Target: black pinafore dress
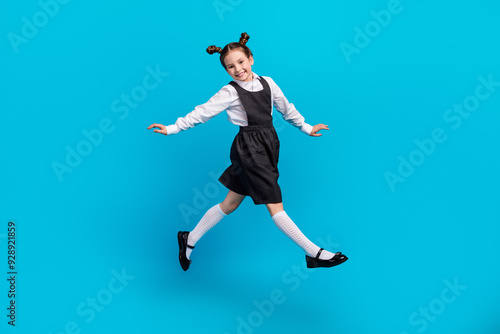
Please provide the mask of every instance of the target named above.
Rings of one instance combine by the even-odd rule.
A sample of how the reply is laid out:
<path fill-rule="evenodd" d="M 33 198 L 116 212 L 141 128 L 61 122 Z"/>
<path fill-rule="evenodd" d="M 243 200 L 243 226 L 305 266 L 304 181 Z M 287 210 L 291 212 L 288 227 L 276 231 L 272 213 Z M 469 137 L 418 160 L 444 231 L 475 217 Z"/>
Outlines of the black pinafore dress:
<path fill-rule="evenodd" d="M 272 122 L 272 112 L 271 91 L 266 79 L 258 77 L 263 87 L 262 91 L 251 92 L 244 89 L 232 80 L 230 84 L 235 88 L 247 114 L 248 126 L 241 126 L 233 141 L 230 152 L 231 165 L 220 176 L 219 181 L 230 190 L 242 195 L 250 196 L 255 204 L 278 203 L 282 202 L 281 190 L 277 182 L 279 175 L 277 166 L 279 157 L 280 142 Z"/>

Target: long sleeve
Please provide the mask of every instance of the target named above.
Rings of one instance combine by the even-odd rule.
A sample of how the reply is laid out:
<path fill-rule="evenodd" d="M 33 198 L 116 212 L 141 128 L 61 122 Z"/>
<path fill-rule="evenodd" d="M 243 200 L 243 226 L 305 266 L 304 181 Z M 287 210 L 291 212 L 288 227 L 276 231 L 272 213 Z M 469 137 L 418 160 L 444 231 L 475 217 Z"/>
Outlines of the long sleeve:
<path fill-rule="evenodd" d="M 303 132 L 308 135 L 311 133 L 313 126 L 305 122 L 305 118 L 300 114 L 293 104 L 288 101 L 281 90 L 274 81 L 270 77 L 265 77 L 271 79 L 273 98 L 273 104 L 276 110 L 280 112 L 285 120 L 292 125 L 298 128 Z"/>
<path fill-rule="evenodd" d="M 186 130 L 195 126 L 198 124 L 207 122 L 210 119 L 228 108 L 234 100 L 234 94 L 231 94 L 229 87 L 225 86 L 220 90 L 205 103 L 197 106 L 189 113 L 184 117 L 179 117 L 174 124 L 166 126 L 167 131 L 167 135 L 176 134 L 181 131 Z"/>

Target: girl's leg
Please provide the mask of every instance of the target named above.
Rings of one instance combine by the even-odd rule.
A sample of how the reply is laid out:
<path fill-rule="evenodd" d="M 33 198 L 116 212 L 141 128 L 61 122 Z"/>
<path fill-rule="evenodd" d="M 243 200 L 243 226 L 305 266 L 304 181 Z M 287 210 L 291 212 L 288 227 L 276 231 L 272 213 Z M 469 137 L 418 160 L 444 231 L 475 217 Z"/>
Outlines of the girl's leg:
<path fill-rule="evenodd" d="M 201 219 L 194 229 L 189 233 L 188 238 L 188 245 L 193 246 L 197 243 L 200 238 L 210 229 L 214 226 L 224 217 L 235 210 L 241 203 L 246 196 L 238 194 L 230 190 L 227 195 L 223 202 L 217 204 L 210 208 Z M 186 249 L 186 255 L 189 260 L 192 249 L 188 247 Z"/>
<path fill-rule="evenodd" d="M 307 253 L 311 257 L 315 257 L 320 249 L 320 248 L 309 240 L 300 230 L 290 218 L 286 213 L 283 208 L 283 203 L 273 203 L 265 204 L 274 222 L 281 231 L 286 235 Z M 333 258 L 334 254 L 328 251 L 323 250 L 320 255 L 319 259 L 324 260 Z"/>
<path fill-rule="evenodd" d="M 221 208 L 224 213 L 229 214 L 231 213 L 238 208 L 238 207 L 242 202 L 246 196 L 244 195 L 239 194 L 233 191 L 229 190 L 229 191 L 226 197 L 223 202 L 219 203 Z"/>

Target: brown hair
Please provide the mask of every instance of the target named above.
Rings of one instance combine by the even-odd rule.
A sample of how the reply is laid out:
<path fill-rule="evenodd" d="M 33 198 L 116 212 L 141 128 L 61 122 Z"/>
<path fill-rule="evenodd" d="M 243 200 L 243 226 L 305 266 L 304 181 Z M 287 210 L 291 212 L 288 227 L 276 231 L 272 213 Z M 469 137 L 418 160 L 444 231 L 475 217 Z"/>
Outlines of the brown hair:
<path fill-rule="evenodd" d="M 209 54 L 220 53 L 220 61 L 224 69 L 226 69 L 226 64 L 225 66 L 224 60 L 228 53 L 233 50 L 240 48 L 245 55 L 249 58 L 253 56 L 251 51 L 246 45 L 250 37 L 245 31 L 241 36 L 238 42 L 233 42 L 228 44 L 223 48 L 218 47 L 214 45 L 209 46 L 206 50 Z"/>

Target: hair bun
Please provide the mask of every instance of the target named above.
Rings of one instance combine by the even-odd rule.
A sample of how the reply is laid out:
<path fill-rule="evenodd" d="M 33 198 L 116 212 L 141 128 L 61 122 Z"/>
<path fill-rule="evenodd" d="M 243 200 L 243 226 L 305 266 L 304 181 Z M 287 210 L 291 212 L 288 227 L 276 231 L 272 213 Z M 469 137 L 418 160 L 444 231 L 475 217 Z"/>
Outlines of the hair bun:
<path fill-rule="evenodd" d="M 206 50 L 208 52 L 206 53 L 212 54 L 216 53 L 220 53 L 222 49 L 223 48 L 218 47 L 214 45 L 209 46 Z"/>
<path fill-rule="evenodd" d="M 239 41 L 240 44 L 245 45 L 248 41 L 250 37 L 245 31 L 244 33 L 242 33 L 240 38 Z"/>

